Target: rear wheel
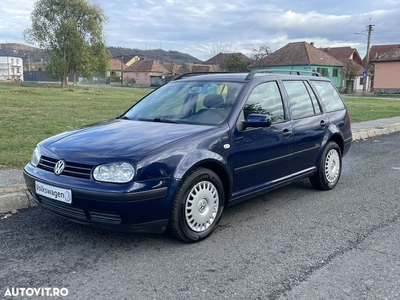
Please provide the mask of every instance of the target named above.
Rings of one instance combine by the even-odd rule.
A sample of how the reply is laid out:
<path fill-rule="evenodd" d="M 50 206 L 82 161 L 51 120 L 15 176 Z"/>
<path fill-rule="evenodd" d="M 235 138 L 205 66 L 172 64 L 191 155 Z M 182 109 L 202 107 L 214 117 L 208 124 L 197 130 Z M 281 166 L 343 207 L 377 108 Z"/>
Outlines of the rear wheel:
<path fill-rule="evenodd" d="M 333 189 L 337 184 L 341 175 L 342 163 L 342 158 L 340 149 L 338 145 L 334 142 L 329 142 L 325 148 L 319 164 L 317 172 L 309 178 L 312 185 L 317 189 L 322 190 L 326 190 Z"/>
<path fill-rule="evenodd" d="M 224 191 L 222 183 L 218 176 L 211 170 L 204 168 L 198 168 L 191 172 L 183 181 L 175 197 L 173 205 L 170 223 L 169 227 L 172 234 L 177 238 L 186 242 L 196 242 L 209 236 L 214 230 L 222 214 L 224 202 Z"/>

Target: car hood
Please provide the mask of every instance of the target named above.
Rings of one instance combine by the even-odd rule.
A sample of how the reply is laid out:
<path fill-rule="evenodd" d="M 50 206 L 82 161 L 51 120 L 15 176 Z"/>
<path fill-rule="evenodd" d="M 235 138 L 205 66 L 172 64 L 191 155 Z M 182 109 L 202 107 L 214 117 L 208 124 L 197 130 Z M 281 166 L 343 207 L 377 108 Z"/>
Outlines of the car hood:
<path fill-rule="evenodd" d="M 195 135 L 213 128 L 210 126 L 179 124 L 174 124 L 155 122 L 124 120 L 118 119 L 90 126 L 74 131 L 61 134 L 48 139 L 41 143 L 42 150 L 44 155 L 54 156 L 57 158 L 90 164 L 102 161 L 126 159 L 127 160 L 133 160 L 158 148 L 192 135 Z"/>

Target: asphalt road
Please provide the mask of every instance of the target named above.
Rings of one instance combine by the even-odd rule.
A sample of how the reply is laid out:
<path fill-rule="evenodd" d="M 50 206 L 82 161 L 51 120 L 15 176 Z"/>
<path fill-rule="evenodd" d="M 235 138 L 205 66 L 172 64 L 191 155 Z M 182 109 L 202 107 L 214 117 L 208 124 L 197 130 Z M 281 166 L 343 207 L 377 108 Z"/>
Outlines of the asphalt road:
<path fill-rule="evenodd" d="M 400 181 L 400 132 L 354 143 L 350 152 L 344 159 L 344 168 L 339 185 L 331 192 L 316 192 L 306 180 L 229 208 L 225 212 L 218 228 L 210 238 L 198 244 L 183 244 L 165 235 L 137 234 L 123 234 L 83 227 L 50 215 L 37 208 L 0 221 L 0 297 L 17 288 L 48 288 L 69 290 L 65 299 L 316 299 L 400 299 L 400 293 Z M 4 297 L 8 299 L 28 299 L 28 297 Z"/>

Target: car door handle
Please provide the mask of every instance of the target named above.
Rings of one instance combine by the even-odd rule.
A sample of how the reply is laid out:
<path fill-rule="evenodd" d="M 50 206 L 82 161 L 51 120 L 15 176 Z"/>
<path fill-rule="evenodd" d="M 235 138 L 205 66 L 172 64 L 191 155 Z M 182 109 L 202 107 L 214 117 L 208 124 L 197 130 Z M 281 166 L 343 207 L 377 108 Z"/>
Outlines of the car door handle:
<path fill-rule="evenodd" d="M 321 120 L 320 122 L 320 126 L 323 128 L 327 126 L 327 122 L 324 121 L 326 120 Z"/>
<path fill-rule="evenodd" d="M 292 133 L 292 130 L 286 129 L 284 129 L 282 133 L 285 138 L 289 137 Z"/>

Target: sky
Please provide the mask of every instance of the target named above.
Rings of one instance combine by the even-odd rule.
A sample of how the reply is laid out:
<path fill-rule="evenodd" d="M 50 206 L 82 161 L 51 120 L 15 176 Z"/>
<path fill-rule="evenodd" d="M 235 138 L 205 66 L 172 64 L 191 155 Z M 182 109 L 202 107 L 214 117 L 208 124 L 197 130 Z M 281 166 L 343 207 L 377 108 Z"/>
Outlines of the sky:
<path fill-rule="evenodd" d="M 400 0 L 381 0 L 377 1 L 363 0 L 313 0 L 307 1 L 297 0 L 165 0 L 91 0 L 101 7 L 108 18 L 108 22 L 103 29 L 108 46 L 117 46 L 144 50 L 159 49 L 177 51 L 189 54 L 203 61 L 220 52 L 241 52 L 250 57 L 253 49 L 264 45 L 274 51 L 292 42 L 313 42 L 316 47 L 336 47 L 349 46 L 358 50 L 361 58 L 365 57 L 367 45 L 367 25 L 374 25 L 371 37 L 371 45 L 400 44 Z M 0 5 L 0 43 L 27 43 L 22 36 L 22 32 L 31 26 L 30 16 L 36 1 L 26 0 L 5 1 L 1 0 Z"/>

